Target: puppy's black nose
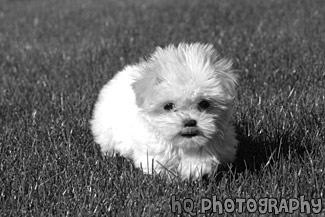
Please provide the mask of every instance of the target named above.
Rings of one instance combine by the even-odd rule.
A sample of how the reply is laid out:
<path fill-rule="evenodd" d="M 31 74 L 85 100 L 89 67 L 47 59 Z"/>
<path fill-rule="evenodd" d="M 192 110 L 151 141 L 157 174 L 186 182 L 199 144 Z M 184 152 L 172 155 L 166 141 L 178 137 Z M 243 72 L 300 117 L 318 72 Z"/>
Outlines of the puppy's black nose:
<path fill-rule="evenodd" d="M 195 127 L 197 125 L 197 121 L 193 119 L 186 119 L 184 122 L 184 127 Z"/>

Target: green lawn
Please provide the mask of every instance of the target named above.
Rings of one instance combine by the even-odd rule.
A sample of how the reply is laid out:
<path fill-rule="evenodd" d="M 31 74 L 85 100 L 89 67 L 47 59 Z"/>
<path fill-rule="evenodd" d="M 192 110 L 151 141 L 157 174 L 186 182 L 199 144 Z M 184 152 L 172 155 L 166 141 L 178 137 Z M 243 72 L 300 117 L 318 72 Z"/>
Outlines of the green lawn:
<path fill-rule="evenodd" d="M 216 197 L 221 201 L 240 198 L 257 200 L 261 198 L 286 199 L 304 196 L 306 200 L 325 198 L 325 3 L 321 0 L 272 0 L 268 1 L 252 0 L 176 0 L 0 0 L 0 216 L 113 216 L 117 215 L 136 216 L 172 216 L 172 198 L 178 201 L 192 201 L 193 209 L 184 209 L 182 214 L 198 213 L 203 199 Z M 100 89 L 117 71 L 153 51 L 155 46 L 184 42 L 212 43 L 221 55 L 232 59 L 240 77 L 234 119 L 240 142 L 237 161 L 215 179 L 196 181 L 177 181 L 169 182 L 158 176 L 153 177 L 140 173 L 127 159 L 103 157 L 93 140 L 89 128 L 89 121 L 94 103 Z M 246 207 L 243 214 L 238 211 L 222 215 L 252 215 Z M 286 216 L 284 208 L 279 215 Z M 325 208 L 325 199 L 321 199 L 322 205 Z M 213 214 L 213 208 L 205 214 Z"/>

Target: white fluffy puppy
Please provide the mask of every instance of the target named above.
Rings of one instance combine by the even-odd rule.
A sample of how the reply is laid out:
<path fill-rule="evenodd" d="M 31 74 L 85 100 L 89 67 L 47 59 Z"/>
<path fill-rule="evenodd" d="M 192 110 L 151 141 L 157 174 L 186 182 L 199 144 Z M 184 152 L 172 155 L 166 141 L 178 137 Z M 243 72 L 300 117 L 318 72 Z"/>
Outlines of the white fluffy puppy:
<path fill-rule="evenodd" d="M 191 177 L 195 179 L 204 174 L 210 173 L 216 169 L 218 165 L 233 161 L 236 155 L 237 143 L 234 127 L 230 124 L 232 103 L 235 97 L 236 78 L 231 69 L 232 63 L 225 59 L 220 59 L 212 45 L 206 45 L 198 43 L 190 44 L 181 43 L 176 47 L 172 45 L 165 48 L 158 47 L 154 53 L 146 60 L 134 65 L 128 66 L 104 86 L 95 105 L 91 124 L 91 128 L 95 141 L 100 145 L 102 153 L 118 153 L 123 156 L 132 159 L 136 167 L 141 167 L 144 172 L 152 173 L 152 171 L 178 175 L 183 179 Z"/>

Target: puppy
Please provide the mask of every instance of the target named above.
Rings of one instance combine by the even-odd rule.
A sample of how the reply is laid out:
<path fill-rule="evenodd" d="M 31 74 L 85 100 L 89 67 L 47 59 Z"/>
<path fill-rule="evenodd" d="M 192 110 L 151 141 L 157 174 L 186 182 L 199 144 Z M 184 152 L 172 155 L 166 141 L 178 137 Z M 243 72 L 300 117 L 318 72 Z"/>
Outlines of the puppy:
<path fill-rule="evenodd" d="M 191 178 L 196 179 L 217 169 L 218 165 L 225 164 L 234 160 L 236 155 L 237 143 L 235 131 L 231 123 L 232 104 L 236 96 L 235 89 L 237 82 L 237 76 L 233 73 L 231 61 L 220 59 L 213 46 L 199 43 L 188 44 L 182 43 L 177 46 L 170 45 L 164 48 L 158 47 L 152 55 L 146 60 L 142 60 L 138 64 L 127 66 L 103 87 L 94 108 L 91 127 L 95 142 L 99 144 L 103 153 L 116 153 L 133 160 L 135 166 L 142 168 L 145 173 L 157 172 L 163 174 L 175 175 L 185 179 Z"/>

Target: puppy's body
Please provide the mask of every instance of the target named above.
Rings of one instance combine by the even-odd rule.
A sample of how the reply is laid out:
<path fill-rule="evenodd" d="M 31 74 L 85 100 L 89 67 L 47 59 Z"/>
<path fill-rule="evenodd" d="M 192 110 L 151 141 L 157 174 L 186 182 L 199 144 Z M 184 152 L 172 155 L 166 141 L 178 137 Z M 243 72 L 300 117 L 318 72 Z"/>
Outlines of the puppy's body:
<path fill-rule="evenodd" d="M 223 59 L 217 59 L 217 55 L 212 46 L 197 44 L 181 44 L 177 47 L 171 46 L 164 49 L 158 48 L 148 61 L 143 61 L 138 64 L 126 67 L 104 86 L 100 93 L 98 100 L 95 106 L 91 127 L 95 140 L 100 146 L 103 153 L 111 153 L 116 152 L 125 157 L 132 159 L 136 167 L 141 167 L 146 172 L 150 173 L 154 171 L 164 173 L 168 171 L 180 175 L 183 179 L 191 177 L 197 178 L 204 174 L 212 172 L 220 164 L 234 161 L 237 145 L 234 128 L 230 123 L 231 115 L 231 105 L 235 95 L 235 87 L 236 79 L 231 70 L 231 63 Z"/>

